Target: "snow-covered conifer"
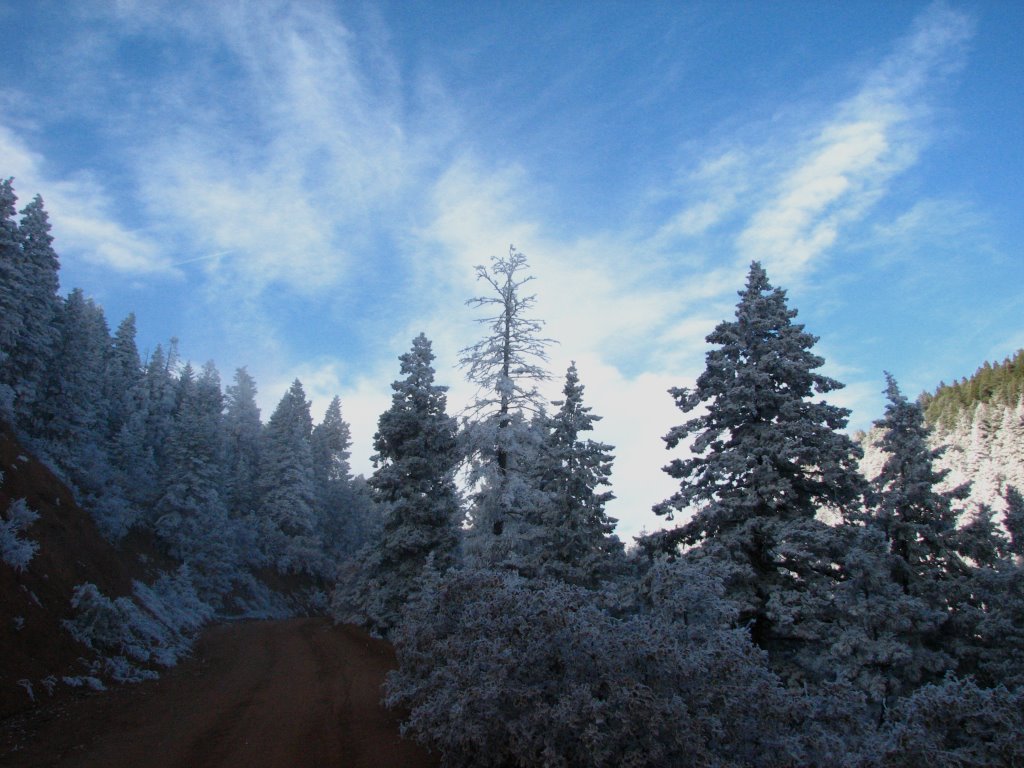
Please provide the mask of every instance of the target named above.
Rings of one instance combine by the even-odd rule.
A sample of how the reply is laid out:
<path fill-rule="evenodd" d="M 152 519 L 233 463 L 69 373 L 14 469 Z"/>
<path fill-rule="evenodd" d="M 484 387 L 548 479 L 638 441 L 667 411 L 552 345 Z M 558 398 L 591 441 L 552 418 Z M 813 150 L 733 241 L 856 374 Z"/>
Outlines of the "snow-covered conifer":
<path fill-rule="evenodd" d="M 351 433 L 349 424 L 342 419 L 340 398 L 336 395 L 326 409 L 322 422 L 312 429 L 311 442 L 314 476 L 319 487 L 326 488 L 330 483 L 347 481 L 350 475 Z"/>
<path fill-rule="evenodd" d="M 228 589 L 236 560 L 240 554 L 232 549 L 232 534 L 222 495 L 222 465 L 221 394 L 216 369 L 208 363 L 199 376 L 195 376 L 190 365 L 186 365 L 178 380 L 178 406 L 169 440 L 162 493 L 157 502 L 155 529 L 173 555 L 184 561 L 191 569 L 204 599 L 215 600 Z"/>
<path fill-rule="evenodd" d="M 226 387 L 224 425 L 225 434 L 226 500 L 229 511 L 237 516 L 254 512 L 259 506 L 258 471 L 260 464 L 259 452 L 263 427 L 260 418 L 260 410 L 256 403 L 257 388 L 254 380 L 244 367 L 236 370 L 233 384 Z"/>
<path fill-rule="evenodd" d="M 706 367 L 693 388 L 675 388 L 670 391 L 684 414 L 701 408 L 700 414 L 670 431 L 664 440 L 671 449 L 691 438 L 689 457 L 673 459 L 664 471 L 680 481 L 680 490 L 654 510 L 668 519 L 681 512 L 694 513 L 684 526 L 648 537 L 646 547 L 674 551 L 679 543 L 703 544 L 704 554 L 727 558 L 741 566 L 743 576 L 729 584 L 734 596 L 744 605 L 740 620 L 751 623 L 752 636 L 760 646 L 779 648 L 810 634 L 801 630 L 803 622 L 815 623 L 818 607 L 789 592 L 810 594 L 815 582 L 833 580 L 833 531 L 815 519 L 820 509 L 843 510 L 858 503 L 864 488 L 855 462 L 860 452 L 843 431 L 849 411 L 812 397 L 841 388 L 842 384 L 817 372 L 825 361 L 810 350 L 818 339 L 793 320 L 798 313 L 788 307 L 785 291 L 772 287 L 761 264 L 753 262 L 733 320 L 720 323 L 706 340 L 716 347 L 706 354 Z"/>
<path fill-rule="evenodd" d="M 575 362 L 567 370 L 562 400 L 554 403 L 559 410 L 550 418 L 537 469 L 539 489 L 547 495 L 539 547 L 535 551 L 540 573 L 578 584 L 592 586 L 612 571 L 616 556 L 622 555 L 622 545 L 614 534 L 615 520 L 606 514 L 604 507 L 614 497 L 610 490 L 601 490 L 608 486 L 613 458 L 611 446 L 583 437 L 601 417 L 591 414 L 591 408 L 583 404 L 584 385 L 580 383 Z"/>
<path fill-rule="evenodd" d="M 128 420 L 141 407 L 138 389 L 143 377 L 143 369 L 136 343 L 136 319 L 133 312 L 123 319 L 114 333 L 106 375 L 105 396 L 108 403 L 107 431 L 111 439 L 115 439 Z"/>
<path fill-rule="evenodd" d="M 882 530 L 893 552 L 893 578 L 909 593 L 926 596 L 936 604 L 942 603 L 941 584 L 957 577 L 965 570 L 957 549 L 955 500 L 967 495 L 965 486 L 941 494 L 936 487 L 945 477 L 946 472 L 937 470 L 933 464 L 942 450 L 931 449 L 927 443 L 928 430 L 920 404 L 909 401 L 902 395 L 894 378 L 886 373 L 888 403 L 884 417 L 875 423 L 883 432 L 880 447 L 889 455 L 880 473 L 872 482 L 877 500 L 869 521 Z"/>
<path fill-rule="evenodd" d="M 455 420 L 446 413 L 446 387 L 434 383 L 433 355 L 430 341 L 422 333 L 414 339 L 411 350 L 400 357 L 402 378 L 393 382 L 392 406 L 380 416 L 374 440 L 376 470 L 368 481 L 374 498 L 384 509 L 384 525 L 379 537 L 368 545 L 354 583 L 340 586 L 335 602 L 335 613 L 344 618 L 357 618 L 378 631 L 388 632 L 397 622 L 401 607 L 419 590 L 426 565 L 443 572 L 454 563 L 458 537 L 459 498 L 453 477 L 458 459 Z"/>
<path fill-rule="evenodd" d="M 18 234 L 20 245 L 20 332 L 7 361 L 5 379 L 9 379 L 15 395 L 15 412 L 23 426 L 29 427 L 34 404 L 41 395 L 45 377 L 59 340 L 57 321 L 61 303 L 57 294 L 59 261 L 53 249 L 48 217 L 41 197 L 37 197 L 23 209 Z"/>
<path fill-rule="evenodd" d="M 105 376 L 110 344 L 110 337 L 102 309 L 77 289 L 72 291 L 64 302 L 59 318 L 60 340 L 46 377 L 43 394 L 36 410 L 35 432 L 44 440 L 46 452 L 68 473 L 70 478 L 84 495 L 83 501 L 98 496 L 109 479 L 109 469 L 105 445 L 106 405 L 103 397 Z"/>
<path fill-rule="evenodd" d="M 115 471 L 115 478 L 125 497 L 140 513 L 140 520 L 152 525 L 155 521 L 153 507 L 161 492 L 163 475 L 178 405 L 179 385 L 175 368 L 177 362 L 176 341 L 172 340 L 167 355 L 159 344 L 149 358 L 129 397 L 130 404 L 118 432 L 113 436 L 110 452 Z M 130 358 L 130 346 L 125 337 L 118 359 Z M 124 371 L 120 365 L 107 367 L 111 373 Z"/>
<path fill-rule="evenodd" d="M 23 280 L 21 250 L 18 233 L 18 226 L 15 218 L 17 198 L 13 186 L 13 178 L 0 180 L 0 316 L 4 319 L 0 326 L 0 414 L 13 417 L 14 391 L 12 378 L 13 372 L 9 365 L 9 358 L 22 331 L 23 323 L 21 309 Z"/>
<path fill-rule="evenodd" d="M 362 477 L 352 478 L 350 465 L 351 433 L 350 426 L 342 417 L 340 398 L 335 396 L 326 410 L 323 421 L 314 427 L 311 438 L 311 447 L 319 515 L 318 526 L 326 557 L 333 562 L 351 557 L 377 530 L 379 516 Z"/>
<path fill-rule="evenodd" d="M 266 526 L 265 543 L 268 549 L 267 553 L 281 571 L 318 573 L 321 567 L 321 544 L 317 535 L 317 504 L 311 445 L 312 421 L 309 402 L 300 381 L 296 379 L 277 406 L 266 427 L 261 452 L 260 487 L 262 499 L 259 514 L 262 524 Z"/>
<path fill-rule="evenodd" d="M 1005 499 L 1007 506 L 1004 521 L 1005 526 L 1009 534 L 1011 552 L 1018 558 L 1024 559 L 1024 495 L 1016 487 L 1008 486 L 1005 492 Z"/>
<path fill-rule="evenodd" d="M 517 529 L 511 538 L 530 539 L 531 516 L 537 518 L 538 500 L 530 498 L 533 490 L 529 474 L 540 435 L 534 418 L 543 414 L 543 403 L 537 388 L 539 382 L 551 378 L 543 364 L 547 361 L 547 348 L 553 341 L 541 335 L 544 322 L 529 315 L 536 302 L 536 295 L 524 293 L 524 287 L 532 280 L 525 255 L 510 246 L 508 257 L 493 257 L 491 267 L 477 266 L 476 275 L 490 288 L 486 294 L 467 300 L 470 306 L 487 310 L 490 314 L 477 320 L 487 329 L 484 338 L 460 351 L 460 366 L 465 369 L 467 379 L 478 386 L 477 398 L 470 407 L 465 432 L 465 449 L 471 460 L 470 479 L 477 491 L 473 497 L 471 537 L 491 561 L 504 559 L 503 552 L 510 544 L 496 542 L 511 522 Z"/>

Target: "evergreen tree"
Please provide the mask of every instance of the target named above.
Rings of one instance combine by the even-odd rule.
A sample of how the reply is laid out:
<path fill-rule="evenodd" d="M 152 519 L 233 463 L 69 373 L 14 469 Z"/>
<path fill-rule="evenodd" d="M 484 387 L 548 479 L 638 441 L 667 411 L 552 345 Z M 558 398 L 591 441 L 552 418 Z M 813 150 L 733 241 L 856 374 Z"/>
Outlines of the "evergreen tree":
<path fill-rule="evenodd" d="M 972 677 L 987 686 L 1005 686 L 1012 688 L 1024 686 L 1024 561 L 1020 556 L 1019 518 L 1022 506 L 1020 494 L 1009 485 L 1004 495 L 1007 505 L 1004 521 L 1006 532 L 996 523 L 994 511 L 986 505 L 980 505 L 971 517 L 950 535 L 951 544 L 963 560 L 933 588 L 939 599 L 938 606 L 948 618 L 945 632 L 939 640 L 956 656 L 958 674 Z"/>
<path fill-rule="evenodd" d="M 263 427 L 260 418 L 260 412 L 255 399 L 257 391 L 254 379 L 244 367 L 236 370 L 233 384 L 226 388 L 224 426 L 225 433 L 226 501 L 229 511 L 236 515 L 244 515 L 254 512 L 259 506 L 258 472 L 260 465 L 260 446 Z"/>
<path fill-rule="evenodd" d="M 601 487 L 608 487 L 612 463 L 611 446 L 583 438 L 582 434 L 593 430 L 593 424 L 602 417 L 591 414 L 591 408 L 583 404 L 584 387 L 579 380 L 574 362 L 567 371 L 562 400 L 552 403 L 560 408 L 549 422 L 549 430 L 543 445 L 538 473 L 540 489 L 548 495 L 541 542 L 537 554 L 541 562 L 540 572 L 578 585 L 593 586 L 611 572 L 616 556 L 622 555 L 622 545 L 614 534 L 615 520 L 606 514 L 604 507 L 615 496 Z"/>
<path fill-rule="evenodd" d="M 888 543 L 878 529 L 845 523 L 834 529 L 839 536 L 834 556 L 838 567 L 834 585 L 816 596 L 821 604 L 821 635 L 825 643 L 805 643 L 799 660 L 802 667 L 814 670 L 814 678 L 849 682 L 864 693 L 878 714 L 893 701 L 911 692 L 924 682 L 940 678 L 952 663 L 950 653 L 932 642 L 947 619 L 947 612 L 933 607 L 920 598 L 906 593 L 891 577 L 891 555 Z"/>
<path fill-rule="evenodd" d="M 546 349 L 553 341 L 540 336 L 544 321 L 528 316 L 536 301 L 535 295 L 524 294 L 524 287 L 535 278 L 525 273 L 528 267 L 525 256 L 510 245 L 509 256 L 492 258 L 491 270 L 483 266 L 476 267 L 477 279 L 485 282 L 491 290 L 488 294 L 470 299 L 467 304 L 494 312 L 477 320 L 489 330 L 484 338 L 460 351 L 460 364 L 466 371 L 466 378 L 479 387 L 466 428 L 467 451 L 471 457 L 471 481 L 477 486 L 472 513 L 472 533 L 485 550 L 497 546 L 492 537 L 501 537 L 509 520 L 523 524 L 537 505 L 528 477 L 539 435 L 530 417 L 543 414 L 543 405 L 536 384 L 551 377 L 541 364 L 547 361 Z M 518 529 L 516 538 L 526 538 L 529 533 Z"/>
<path fill-rule="evenodd" d="M 427 565 L 442 572 L 455 562 L 458 533 L 459 499 L 453 478 L 458 459 L 455 420 L 446 414 L 446 387 L 434 384 L 433 354 L 429 340 L 422 333 L 413 340 L 411 351 L 400 357 L 402 378 L 393 382 L 392 406 L 380 416 L 374 440 L 376 470 L 368 481 L 374 498 L 385 510 L 384 527 L 378 539 L 369 544 L 354 584 L 342 586 L 336 597 L 335 610 L 339 615 L 359 618 L 376 630 L 386 632 L 396 624 L 401 607 L 418 592 Z"/>
<path fill-rule="evenodd" d="M 177 368 L 178 364 L 177 339 L 172 338 L 165 354 L 162 345 L 158 345 L 147 364 L 145 375 L 141 383 L 142 391 L 142 405 L 141 409 L 143 446 L 152 454 L 158 473 L 162 472 L 166 462 L 165 456 L 178 404 Z"/>
<path fill-rule="evenodd" d="M 1024 560 L 1024 496 L 1016 487 L 1008 486 L 1005 492 L 1005 498 L 1007 506 L 1004 521 L 1010 540 L 1010 552 L 1019 559 Z"/>
<path fill-rule="evenodd" d="M 111 471 L 110 482 L 104 494 L 92 511 L 107 536 L 117 540 L 146 516 L 138 503 L 144 498 L 141 489 L 145 489 L 145 501 L 152 502 L 159 487 L 151 453 L 142 444 L 142 435 L 132 432 L 130 422 L 142 423 L 141 414 L 143 407 L 141 387 L 143 369 L 135 342 L 135 317 L 130 313 L 119 325 L 111 343 L 105 369 L 102 398 L 105 405 L 105 414 L 102 435 Z"/>
<path fill-rule="evenodd" d="M 313 429 L 311 439 L 314 475 L 319 489 L 324 492 L 333 483 L 348 482 L 350 475 L 351 433 L 348 423 L 343 420 L 341 413 L 340 398 L 335 395 L 325 412 L 323 421 Z"/>
<path fill-rule="evenodd" d="M 9 359 L 16 343 L 22 332 L 23 322 L 21 308 L 21 298 L 23 279 L 18 226 L 15 220 L 17 198 L 13 188 L 13 179 L 0 180 L 0 317 L 4 318 L 0 326 L 0 415 L 13 416 L 14 399 L 13 372 Z"/>
<path fill-rule="evenodd" d="M 37 413 L 36 432 L 45 442 L 45 450 L 67 473 L 89 503 L 100 495 L 109 477 L 105 440 L 106 404 L 103 399 L 105 375 L 110 345 L 110 337 L 102 309 L 76 288 L 65 300 L 59 319 L 60 339 L 56 353 L 52 360 Z"/>
<path fill-rule="evenodd" d="M 179 398 L 179 386 L 175 369 L 177 361 L 176 340 L 172 339 L 167 355 L 159 344 L 146 363 L 144 371 L 131 391 L 129 408 L 124 422 L 114 437 L 111 452 L 117 482 L 127 499 L 139 513 L 139 518 L 151 526 L 155 523 L 154 506 L 160 494 Z M 117 359 L 121 362 L 108 368 L 116 374 L 122 372 L 122 365 L 126 358 L 131 358 L 126 338 Z M 115 401 L 114 409 L 120 404 Z"/>
<path fill-rule="evenodd" d="M 311 440 L 313 467 L 320 516 L 319 529 L 327 557 L 333 561 L 349 556 L 364 543 L 373 524 L 372 503 L 365 488 L 351 477 L 350 458 L 351 436 L 350 425 L 342 418 L 340 399 L 335 395 L 325 412 L 324 419 L 313 430 Z"/>
<path fill-rule="evenodd" d="M 675 388 L 670 391 L 684 414 L 703 406 L 704 412 L 670 431 L 665 440 L 670 449 L 692 436 L 691 457 L 673 460 L 664 470 L 680 481 L 680 490 L 654 510 L 668 519 L 692 508 L 693 518 L 681 527 L 648 537 L 644 546 L 674 552 L 680 543 L 701 544 L 699 555 L 728 559 L 740 568 L 730 583 L 731 597 L 742 604 L 741 621 L 749 623 L 756 644 L 780 653 L 791 642 L 804 642 L 815 633 L 801 630 L 805 621 L 814 626 L 819 606 L 806 602 L 818 588 L 827 591 L 837 577 L 833 564 L 835 533 L 814 518 L 820 509 L 843 510 L 859 501 L 863 490 L 856 463 L 860 451 L 841 430 L 846 424 L 848 410 L 811 398 L 843 386 L 817 372 L 824 360 L 810 351 L 818 339 L 793 321 L 798 312 L 788 308 L 785 291 L 772 287 L 762 266 L 753 262 L 733 320 L 720 323 L 706 340 L 717 347 L 706 354 L 707 366 L 693 389 Z"/>
<path fill-rule="evenodd" d="M 131 416 L 141 408 L 138 389 L 143 377 L 143 369 L 140 356 L 136 345 L 136 319 L 134 313 L 130 313 L 119 325 L 114 335 L 106 374 L 105 397 L 109 405 L 107 430 L 110 439 L 114 441 Z"/>
<path fill-rule="evenodd" d="M 275 410 L 266 426 L 261 453 L 260 487 L 262 499 L 259 513 L 264 529 L 266 553 L 282 572 L 302 572 L 317 573 L 322 569 L 321 544 L 317 536 L 317 504 L 311 445 L 312 422 L 309 404 L 300 381 L 296 379 Z"/>
<path fill-rule="evenodd" d="M 59 340 L 59 333 L 56 321 L 60 311 L 60 300 L 58 296 L 58 280 L 59 260 L 53 248 L 48 217 L 41 197 L 37 197 L 23 209 L 19 230 L 20 250 L 20 333 L 6 363 L 9 372 L 3 377 L 10 381 L 15 395 L 15 410 L 21 424 L 29 426 L 34 404 L 41 395 L 45 377 Z"/>
<path fill-rule="evenodd" d="M 190 365 L 186 365 L 178 379 L 178 406 L 169 440 L 162 493 L 157 502 L 155 529 L 171 553 L 189 566 L 202 597 L 216 603 L 228 590 L 241 553 L 234 548 L 233 534 L 223 499 L 221 410 L 222 402 L 218 374 L 209 362 L 199 376 L 195 376 Z"/>
<path fill-rule="evenodd" d="M 948 473 L 935 469 L 934 464 L 942 449 L 932 450 L 927 443 L 928 431 L 920 404 L 908 401 L 901 393 L 893 377 L 886 373 L 888 401 L 884 417 L 874 425 L 884 431 L 880 446 L 889 455 L 880 474 L 872 482 L 877 499 L 870 521 L 884 533 L 893 553 L 893 578 L 907 592 L 930 599 L 935 606 L 940 603 L 945 583 L 966 571 L 956 548 L 956 513 L 953 507 L 954 500 L 965 497 L 969 489 L 965 485 L 947 493 L 940 493 L 935 489 Z"/>

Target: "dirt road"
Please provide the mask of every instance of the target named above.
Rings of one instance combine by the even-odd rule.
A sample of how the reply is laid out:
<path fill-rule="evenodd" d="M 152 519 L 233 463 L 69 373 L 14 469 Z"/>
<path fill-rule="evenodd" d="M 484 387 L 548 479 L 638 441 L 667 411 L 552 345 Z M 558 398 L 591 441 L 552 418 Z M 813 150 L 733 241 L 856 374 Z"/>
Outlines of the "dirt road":
<path fill-rule="evenodd" d="M 21 732 L 8 734 L 18 748 L 0 756 L 0 764 L 14 768 L 24 766 L 195 768 L 293 768 L 435 766 L 438 762 L 416 745 L 398 737 L 398 717 L 380 707 L 380 685 L 395 661 L 388 645 L 352 627 L 334 627 L 326 619 L 298 619 L 285 621 L 249 622 L 217 626 L 205 632 L 192 658 L 155 681 L 78 699 L 17 726 Z"/>

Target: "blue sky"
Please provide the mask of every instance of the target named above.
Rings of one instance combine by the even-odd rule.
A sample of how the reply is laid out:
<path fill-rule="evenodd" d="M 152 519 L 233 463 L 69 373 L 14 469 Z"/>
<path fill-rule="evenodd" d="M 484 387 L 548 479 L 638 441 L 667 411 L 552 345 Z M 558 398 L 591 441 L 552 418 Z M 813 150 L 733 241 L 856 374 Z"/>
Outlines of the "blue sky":
<path fill-rule="evenodd" d="M 336 392 L 354 429 L 354 468 L 368 473 L 371 435 L 398 371 L 397 358 L 420 330 L 434 341 L 439 382 L 450 385 L 453 412 L 473 394 L 455 367 L 458 349 L 475 340 L 473 267 L 515 245 L 531 258 L 540 315 L 560 345 L 551 352 L 556 381 L 575 359 L 593 411 L 604 416 L 595 437 L 617 445 L 614 514 L 624 537 L 662 525 L 648 510 L 673 490 L 661 436 L 683 419 L 664 390 L 690 384 L 703 367 L 704 335 L 731 315 L 749 263 L 759 258 L 819 341 L 827 372 L 848 386 L 833 399 L 852 409 L 851 427 L 867 427 L 882 411 L 883 370 L 890 370 L 911 395 L 1024 347 L 1024 50 L 1024 4 L 1007 2 L 495 2 L 274 3 L 0 2 L 0 177 L 12 176 L 23 203 L 42 193 L 53 221 L 65 290 L 79 285 L 103 305 L 112 326 L 135 310 L 143 352 L 176 335 L 184 359 L 216 362 L 226 383 L 242 364 L 256 377 L 266 418 L 293 378 L 301 377 L 319 413 Z"/>

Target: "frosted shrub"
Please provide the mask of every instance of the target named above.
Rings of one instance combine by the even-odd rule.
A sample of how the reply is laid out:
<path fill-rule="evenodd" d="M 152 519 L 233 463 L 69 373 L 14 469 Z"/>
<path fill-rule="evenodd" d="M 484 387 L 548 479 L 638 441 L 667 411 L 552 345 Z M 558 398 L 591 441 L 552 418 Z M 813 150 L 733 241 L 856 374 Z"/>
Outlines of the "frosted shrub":
<path fill-rule="evenodd" d="M 12 502 L 5 513 L 0 518 L 0 559 L 15 569 L 20 572 L 24 570 L 38 549 L 38 544 L 19 535 L 38 519 L 38 514 L 27 506 L 25 499 L 19 499 Z"/>
<path fill-rule="evenodd" d="M 785 765 L 802 762 L 801 745 L 791 737 L 794 720 L 799 717 L 799 701 L 785 692 L 742 630 L 685 631 L 659 613 L 617 619 L 599 607 L 594 592 L 557 582 L 529 581 L 504 572 L 472 570 L 449 573 L 412 604 L 394 638 L 400 666 L 387 682 L 387 704 L 409 709 L 405 731 L 442 754 L 444 766 L 562 766 Z"/>
<path fill-rule="evenodd" d="M 149 665 L 172 666 L 189 651 L 194 633 L 212 614 L 212 609 L 197 597 L 186 568 L 182 568 L 174 575 L 165 574 L 151 586 L 135 582 L 135 591 L 138 603 L 127 597 L 109 599 L 91 582 L 76 586 L 71 602 L 75 617 L 63 623 L 74 638 L 100 654 L 105 673 L 119 682 L 140 680 L 155 677 L 156 673 L 144 667 Z"/>
<path fill-rule="evenodd" d="M 924 686 L 897 706 L 892 714 L 883 765 L 893 768 L 910 768 L 918 766 L 933 768 L 949 768 L 1024 765 L 1024 691 L 1018 690 L 1011 692 L 1004 688 L 985 689 L 977 686 L 973 681 L 948 678 L 941 684 Z"/>

